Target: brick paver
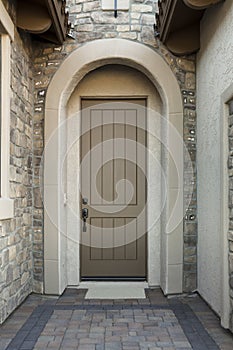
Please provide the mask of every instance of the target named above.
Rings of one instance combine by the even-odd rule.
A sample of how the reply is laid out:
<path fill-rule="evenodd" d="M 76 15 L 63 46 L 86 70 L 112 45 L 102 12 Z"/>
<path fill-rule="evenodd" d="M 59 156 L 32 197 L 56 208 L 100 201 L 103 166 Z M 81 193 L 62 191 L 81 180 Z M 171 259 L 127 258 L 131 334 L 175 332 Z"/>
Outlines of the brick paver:
<path fill-rule="evenodd" d="M 199 296 L 182 298 L 165 298 L 159 289 L 147 290 L 147 298 L 136 300 L 84 300 L 85 290 L 68 289 L 60 298 L 50 298 L 31 295 L 17 311 L 0 327 L 0 350 L 38 350 L 57 349 L 72 350 L 76 349 L 99 350 L 135 350 L 140 349 L 155 350 L 190 350 L 219 349 L 228 350 L 233 349 L 233 336 L 221 328 L 217 317 L 202 300 Z"/>

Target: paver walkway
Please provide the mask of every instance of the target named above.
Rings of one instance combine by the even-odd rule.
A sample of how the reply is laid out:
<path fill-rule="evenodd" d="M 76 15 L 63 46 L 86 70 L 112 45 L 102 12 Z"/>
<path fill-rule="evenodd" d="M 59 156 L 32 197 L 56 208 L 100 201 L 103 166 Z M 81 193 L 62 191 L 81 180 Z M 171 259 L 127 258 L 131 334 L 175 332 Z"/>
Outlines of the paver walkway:
<path fill-rule="evenodd" d="M 135 300 L 84 300 L 86 290 L 67 289 L 61 297 L 55 298 L 32 295 L 18 308 L 0 328 L 0 350 L 62 349 L 67 350 L 75 349 L 84 350 L 114 350 L 118 349 L 125 350 L 139 349 L 164 350 L 188 350 L 220 349 L 233 350 L 233 338 L 232 334 L 224 330 L 220 326 L 218 317 L 214 314 L 199 296 L 166 299 L 159 289 L 145 291 L 148 298 Z"/>

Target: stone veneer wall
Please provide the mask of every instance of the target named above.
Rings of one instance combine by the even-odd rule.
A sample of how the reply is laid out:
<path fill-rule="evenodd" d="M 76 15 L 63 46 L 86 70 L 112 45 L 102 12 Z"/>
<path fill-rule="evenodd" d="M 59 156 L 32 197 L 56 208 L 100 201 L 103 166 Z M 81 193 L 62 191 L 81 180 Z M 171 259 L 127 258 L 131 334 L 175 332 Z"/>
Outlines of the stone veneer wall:
<path fill-rule="evenodd" d="M 228 122 L 229 128 L 229 159 L 228 163 L 229 173 L 229 231 L 228 235 L 229 243 L 229 278 L 230 290 L 231 310 L 231 314 L 230 325 L 232 332 L 233 330 L 233 99 L 232 99 L 229 104 L 229 118 Z"/>
<path fill-rule="evenodd" d="M 178 58 L 169 53 L 154 36 L 153 27 L 157 1 L 143 0 L 130 1 L 130 11 L 118 11 L 118 17 L 114 18 L 113 11 L 102 11 L 100 0 L 89 1 L 85 0 L 69 0 L 67 3 L 73 30 L 74 39 L 69 39 L 61 46 L 35 42 L 35 59 L 34 63 L 35 89 L 34 139 L 34 178 L 33 183 L 34 203 L 35 207 L 33 224 L 34 240 L 33 246 L 34 266 L 34 291 L 43 293 L 43 206 L 40 195 L 39 180 L 39 168 L 44 146 L 44 107 L 46 91 L 50 81 L 64 59 L 74 50 L 89 41 L 107 38 L 119 38 L 137 41 L 154 49 L 162 56 L 177 77 L 183 97 L 184 109 L 184 139 L 193 163 L 194 172 L 196 175 L 196 139 L 195 135 L 196 131 L 195 91 L 196 87 L 195 76 L 195 56 L 183 57 Z M 185 185 L 184 192 L 185 200 L 189 199 L 190 187 L 194 186 L 194 192 L 184 220 L 184 291 L 192 291 L 196 289 L 196 266 L 197 260 L 196 256 L 197 234 L 196 201 L 196 177 L 194 180 L 194 184 L 190 183 L 190 174 L 185 170 Z"/>
<path fill-rule="evenodd" d="M 32 218 L 33 209 L 32 188 L 33 166 L 33 154 L 32 150 L 33 142 L 33 114 L 34 96 L 33 94 L 34 86 L 31 60 L 30 55 L 30 37 L 26 35 L 21 36 L 16 32 L 11 54 L 11 97 L 10 142 L 10 197 L 14 199 L 14 218 L 0 221 L 0 323 L 25 299 L 32 290 L 33 273 L 32 248 L 32 227 L 33 223 Z M 12 1 L 9 9 L 7 3 L 5 2 L 6 7 L 14 20 L 14 5 Z"/>

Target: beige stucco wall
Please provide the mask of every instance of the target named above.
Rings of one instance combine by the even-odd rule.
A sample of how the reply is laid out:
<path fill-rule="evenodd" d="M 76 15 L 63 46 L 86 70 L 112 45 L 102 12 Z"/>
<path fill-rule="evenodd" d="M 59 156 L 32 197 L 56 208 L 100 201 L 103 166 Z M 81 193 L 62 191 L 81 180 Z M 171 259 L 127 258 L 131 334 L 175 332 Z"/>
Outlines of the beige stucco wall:
<path fill-rule="evenodd" d="M 226 167 L 225 161 L 222 162 L 224 156 L 223 151 L 223 143 L 227 143 L 227 137 L 223 139 L 222 134 L 225 121 L 224 110 L 224 96 L 225 92 L 229 87 L 233 79 L 233 38 L 232 34 L 233 26 L 233 1 L 226 1 L 226 2 L 208 10 L 206 12 L 201 24 L 201 49 L 198 54 L 197 63 L 197 95 L 198 105 L 197 138 L 198 200 L 199 237 L 198 246 L 198 289 L 201 294 L 218 314 L 223 314 L 223 308 L 227 306 L 229 295 L 229 283 L 226 275 L 224 271 L 227 269 L 227 252 L 225 252 L 225 262 L 223 255 L 224 249 L 227 239 L 227 232 L 224 232 L 224 224 L 226 229 L 228 227 L 221 219 L 222 206 L 225 205 L 224 213 L 228 212 L 226 204 L 227 196 L 224 200 L 224 186 L 222 187 L 224 179 L 223 168 Z M 225 293 L 225 300 L 222 299 Z"/>

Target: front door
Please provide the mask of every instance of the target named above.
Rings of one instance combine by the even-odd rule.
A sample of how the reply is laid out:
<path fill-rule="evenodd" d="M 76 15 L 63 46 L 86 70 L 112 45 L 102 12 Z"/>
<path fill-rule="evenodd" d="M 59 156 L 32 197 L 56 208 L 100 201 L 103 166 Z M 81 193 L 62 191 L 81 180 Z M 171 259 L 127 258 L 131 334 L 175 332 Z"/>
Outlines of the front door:
<path fill-rule="evenodd" d="M 81 206 L 81 217 L 86 214 L 82 209 L 88 209 L 88 217 L 82 219 L 81 232 L 81 279 L 145 279 L 147 255 L 146 242 L 146 116 L 146 99 L 123 99 L 119 100 L 95 99 L 82 99 L 81 133 L 82 133 L 80 148 Z"/>

